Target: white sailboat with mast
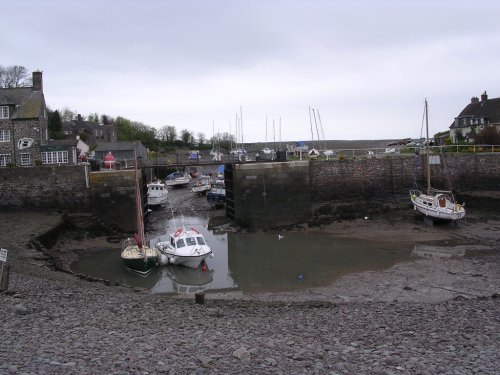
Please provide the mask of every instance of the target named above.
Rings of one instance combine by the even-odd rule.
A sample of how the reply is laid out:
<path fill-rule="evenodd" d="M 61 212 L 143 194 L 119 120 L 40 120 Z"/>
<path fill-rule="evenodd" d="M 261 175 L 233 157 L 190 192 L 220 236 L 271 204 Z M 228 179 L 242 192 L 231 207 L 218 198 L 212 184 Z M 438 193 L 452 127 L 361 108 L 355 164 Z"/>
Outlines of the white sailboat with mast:
<path fill-rule="evenodd" d="M 426 134 L 425 158 L 427 181 L 427 187 L 424 192 L 416 187 L 409 192 L 414 209 L 428 217 L 435 219 L 450 220 L 458 220 L 465 217 L 465 212 L 464 205 L 456 203 L 453 193 L 450 191 L 438 190 L 431 187 L 430 151 L 429 144 L 428 115 L 428 106 L 427 99 L 425 99 L 424 114 L 425 114 Z"/>

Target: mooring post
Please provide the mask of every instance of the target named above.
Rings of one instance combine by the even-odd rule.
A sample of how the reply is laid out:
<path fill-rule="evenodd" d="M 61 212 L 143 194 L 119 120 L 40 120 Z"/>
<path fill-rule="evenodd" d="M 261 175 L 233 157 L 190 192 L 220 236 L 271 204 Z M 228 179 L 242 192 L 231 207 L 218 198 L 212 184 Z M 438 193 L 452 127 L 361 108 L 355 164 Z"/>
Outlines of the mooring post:
<path fill-rule="evenodd" d="M 1 274 L 0 283 L 0 292 L 4 292 L 8 290 L 9 281 L 10 265 L 8 264 L 4 264 L 3 267 Z"/>
<path fill-rule="evenodd" d="M 195 293 L 195 303 L 203 305 L 204 303 L 204 293 Z"/>

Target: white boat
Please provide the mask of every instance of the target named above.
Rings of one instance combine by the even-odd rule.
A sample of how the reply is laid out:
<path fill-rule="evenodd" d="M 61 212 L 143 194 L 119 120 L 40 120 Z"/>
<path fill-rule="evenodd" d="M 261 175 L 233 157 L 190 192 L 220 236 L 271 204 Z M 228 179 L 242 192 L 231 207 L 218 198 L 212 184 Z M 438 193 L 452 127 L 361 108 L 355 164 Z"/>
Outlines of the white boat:
<path fill-rule="evenodd" d="M 431 184 L 430 157 L 429 142 L 426 142 L 425 150 L 427 173 L 427 187 L 426 191 L 416 188 L 409 191 L 411 201 L 415 210 L 433 219 L 451 220 L 453 221 L 461 219 L 465 217 L 465 212 L 464 205 L 457 203 L 451 191 L 432 189 Z M 428 106 L 426 99 L 424 108 L 425 114 L 427 140 L 429 139 L 428 132 Z"/>
<path fill-rule="evenodd" d="M 166 179 L 165 180 L 165 184 L 168 186 L 180 186 L 187 185 L 191 182 L 191 177 L 188 173 L 184 172 L 175 172 L 173 173 L 168 175 Z"/>
<path fill-rule="evenodd" d="M 147 184 L 147 200 L 148 206 L 157 206 L 167 202 L 168 198 L 168 189 L 166 184 L 159 180 L 151 183 Z"/>
<path fill-rule="evenodd" d="M 137 164 L 137 159 L 135 156 L 135 205 L 136 227 L 137 231 L 134 237 L 125 239 L 122 244 L 121 258 L 124 266 L 129 270 L 144 275 L 149 274 L 156 265 L 159 256 L 157 249 L 148 247 L 144 243 L 145 236 L 144 233 L 144 217 L 139 178 L 139 174 Z"/>
<path fill-rule="evenodd" d="M 195 179 L 191 189 L 191 191 L 197 195 L 204 195 L 211 187 L 212 180 L 210 176 L 201 176 L 196 179 Z"/>
<path fill-rule="evenodd" d="M 207 198 L 207 202 L 211 205 L 216 207 L 225 205 L 225 199 L 226 195 L 225 186 L 225 179 L 221 178 L 212 183 L 211 189 L 206 193 Z"/>
<path fill-rule="evenodd" d="M 187 228 L 183 225 L 174 233 L 170 233 L 170 241 L 161 241 L 156 244 L 156 247 L 161 255 L 160 256 L 160 262 L 163 264 L 168 264 L 181 265 L 193 268 L 198 268 L 203 260 L 204 260 L 209 256 L 213 256 L 211 248 L 207 245 L 202 234 L 193 228 Z"/>

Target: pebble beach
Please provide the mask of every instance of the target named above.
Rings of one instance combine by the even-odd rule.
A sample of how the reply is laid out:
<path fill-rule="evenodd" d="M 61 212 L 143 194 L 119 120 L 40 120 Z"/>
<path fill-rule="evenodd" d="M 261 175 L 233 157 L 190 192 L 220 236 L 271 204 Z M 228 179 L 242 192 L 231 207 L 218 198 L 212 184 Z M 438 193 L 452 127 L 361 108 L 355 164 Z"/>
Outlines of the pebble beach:
<path fill-rule="evenodd" d="M 69 273 L 56 270 L 42 253 L 28 246 L 29 240 L 57 225 L 62 218 L 58 213 L 1 213 L 0 246 L 9 250 L 8 261 L 11 266 L 9 290 L 0 294 L 0 374 L 291 374 L 497 374 L 500 367 L 500 301 L 500 274 L 497 232 L 486 229 L 498 225 L 498 221 L 483 223 L 489 236 L 479 248 L 485 256 L 435 261 L 424 259 L 412 266 L 404 263 L 385 271 L 349 275 L 331 286 L 297 293 L 246 295 L 236 293 L 206 293 L 203 304 L 195 303 L 194 297 L 155 295 L 146 291 L 84 280 Z M 344 223 L 339 230 L 347 230 Z"/>

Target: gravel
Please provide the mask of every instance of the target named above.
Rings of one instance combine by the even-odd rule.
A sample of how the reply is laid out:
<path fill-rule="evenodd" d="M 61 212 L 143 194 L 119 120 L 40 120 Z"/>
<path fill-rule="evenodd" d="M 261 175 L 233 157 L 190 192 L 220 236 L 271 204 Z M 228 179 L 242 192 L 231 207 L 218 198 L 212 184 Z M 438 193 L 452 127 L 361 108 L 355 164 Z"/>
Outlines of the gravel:
<path fill-rule="evenodd" d="M 37 214 L 1 213 L 0 246 L 9 249 L 8 261 L 12 266 L 9 291 L 0 295 L 0 374 L 331 374 L 497 374 L 500 367 L 500 318 L 498 253 L 477 258 L 443 260 L 440 266 L 419 268 L 412 279 L 410 268 L 392 269 L 385 274 L 375 272 L 349 276 L 327 290 L 283 295 L 247 296 L 206 294 L 204 304 L 197 304 L 192 296 L 183 298 L 170 297 L 122 287 L 88 282 L 52 268 L 41 253 L 28 247 L 26 241 L 54 227 L 62 220 L 60 214 Z M 423 298 L 427 286 L 420 285 L 427 277 L 444 292 L 438 298 L 429 290 L 430 298 Z M 453 279 L 431 279 L 443 274 L 451 275 Z M 417 290 L 419 298 L 409 298 Z M 374 292 L 363 297 L 367 289 Z M 472 289 L 463 289 L 474 282 Z"/>

